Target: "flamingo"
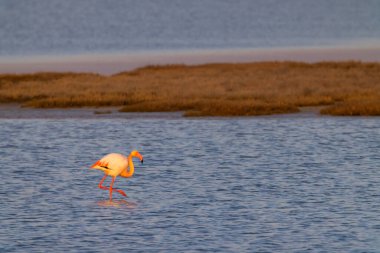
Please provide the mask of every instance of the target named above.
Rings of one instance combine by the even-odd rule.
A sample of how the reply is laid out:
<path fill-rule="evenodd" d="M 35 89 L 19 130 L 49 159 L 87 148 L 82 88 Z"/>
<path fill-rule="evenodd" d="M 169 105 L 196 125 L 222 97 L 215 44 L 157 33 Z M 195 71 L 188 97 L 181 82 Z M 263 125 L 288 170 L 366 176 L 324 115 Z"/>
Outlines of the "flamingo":
<path fill-rule="evenodd" d="M 125 177 L 126 178 L 131 177 L 134 173 L 134 165 L 132 159 L 134 156 L 140 159 L 141 163 L 143 163 L 143 157 L 137 150 L 133 150 L 128 157 L 121 154 L 115 153 L 111 153 L 103 157 L 92 165 L 91 168 L 100 170 L 104 172 L 105 174 L 98 185 L 99 188 L 103 190 L 109 190 L 109 196 L 112 201 L 112 192 L 115 191 L 126 197 L 127 197 L 126 193 L 120 189 L 113 188 L 114 182 L 117 176 Z M 107 176 L 112 176 L 112 181 L 109 188 L 102 185 Z M 129 171 L 128 169 L 129 166 Z"/>

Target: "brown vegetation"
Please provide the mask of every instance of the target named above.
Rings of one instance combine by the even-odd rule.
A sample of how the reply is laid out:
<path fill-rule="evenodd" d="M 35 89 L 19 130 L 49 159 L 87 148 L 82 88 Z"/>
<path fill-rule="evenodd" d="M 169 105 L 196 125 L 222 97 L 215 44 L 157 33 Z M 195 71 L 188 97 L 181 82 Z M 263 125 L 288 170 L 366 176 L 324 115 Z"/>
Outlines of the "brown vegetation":
<path fill-rule="evenodd" d="M 330 106 L 321 110 L 321 114 L 326 114 L 338 116 L 379 116 L 380 114 L 380 98 L 378 98 L 374 100 L 354 101 L 348 101 L 344 103 L 340 103 L 332 106 Z"/>
<path fill-rule="evenodd" d="M 340 62 L 325 62 L 312 64 L 291 62 L 266 62 L 262 63 L 236 64 L 211 64 L 195 66 L 172 65 L 166 66 L 151 66 L 107 77 L 95 74 L 51 73 L 42 73 L 23 75 L 0 75 L 0 102 L 5 103 L 16 102 L 21 103 L 25 106 L 42 107 L 118 106 L 123 106 L 121 111 L 129 112 L 184 111 L 186 116 L 239 116 L 297 112 L 299 107 L 306 106 L 328 106 L 320 113 L 335 115 L 380 115 L 380 63 Z"/>

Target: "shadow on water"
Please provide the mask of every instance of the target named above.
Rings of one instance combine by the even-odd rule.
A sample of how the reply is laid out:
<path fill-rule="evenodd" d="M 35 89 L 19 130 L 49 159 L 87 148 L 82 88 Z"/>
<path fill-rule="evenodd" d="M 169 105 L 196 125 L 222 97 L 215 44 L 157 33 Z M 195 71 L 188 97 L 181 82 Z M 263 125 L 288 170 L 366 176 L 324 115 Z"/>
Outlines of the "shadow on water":
<path fill-rule="evenodd" d="M 137 205 L 136 203 L 124 200 L 110 200 L 106 199 L 108 200 L 101 200 L 97 202 L 97 205 L 101 207 L 111 207 L 122 208 L 133 209 L 137 207 Z"/>

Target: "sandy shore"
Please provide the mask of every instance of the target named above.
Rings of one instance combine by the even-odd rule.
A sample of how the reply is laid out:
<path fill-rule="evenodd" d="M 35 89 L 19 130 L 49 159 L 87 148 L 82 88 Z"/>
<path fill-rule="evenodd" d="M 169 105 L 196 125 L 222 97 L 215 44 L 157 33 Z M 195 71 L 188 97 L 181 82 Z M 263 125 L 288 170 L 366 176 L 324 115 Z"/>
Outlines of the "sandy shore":
<path fill-rule="evenodd" d="M 306 62 L 335 61 L 347 61 L 351 60 L 367 62 L 380 62 L 380 46 L 373 46 L 351 47 L 349 46 L 341 47 L 289 48 L 257 49 L 215 50 L 172 51 L 148 52 L 139 52 L 115 54 L 110 54 L 63 56 L 27 57 L 4 57 L 0 58 L 0 73 L 22 73 L 45 72 L 91 72 L 109 75 L 124 71 L 131 70 L 148 65 L 183 64 L 192 65 L 208 63 L 218 63 L 222 62 L 231 63 L 257 62 L 264 61 L 297 61 Z"/>

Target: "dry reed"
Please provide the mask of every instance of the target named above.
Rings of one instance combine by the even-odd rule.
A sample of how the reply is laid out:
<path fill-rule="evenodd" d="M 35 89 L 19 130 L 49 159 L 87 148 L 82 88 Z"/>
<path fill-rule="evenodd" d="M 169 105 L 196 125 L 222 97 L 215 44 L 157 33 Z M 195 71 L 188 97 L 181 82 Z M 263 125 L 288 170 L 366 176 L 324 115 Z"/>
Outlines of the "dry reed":
<path fill-rule="evenodd" d="M 312 64 L 292 62 L 263 62 L 261 63 L 233 64 L 212 64 L 193 66 L 176 65 L 162 66 L 151 66 L 107 77 L 93 74 L 53 73 L 42 73 L 23 75 L 0 75 L 0 103 L 9 103 L 14 102 L 21 103 L 25 106 L 46 108 L 51 107 L 112 106 L 122 106 L 121 112 L 185 111 L 184 116 L 242 116 L 297 112 L 299 107 L 306 106 L 328 106 L 320 113 L 335 115 L 380 115 L 380 63 L 342 62 L 324 62 Z"/>

